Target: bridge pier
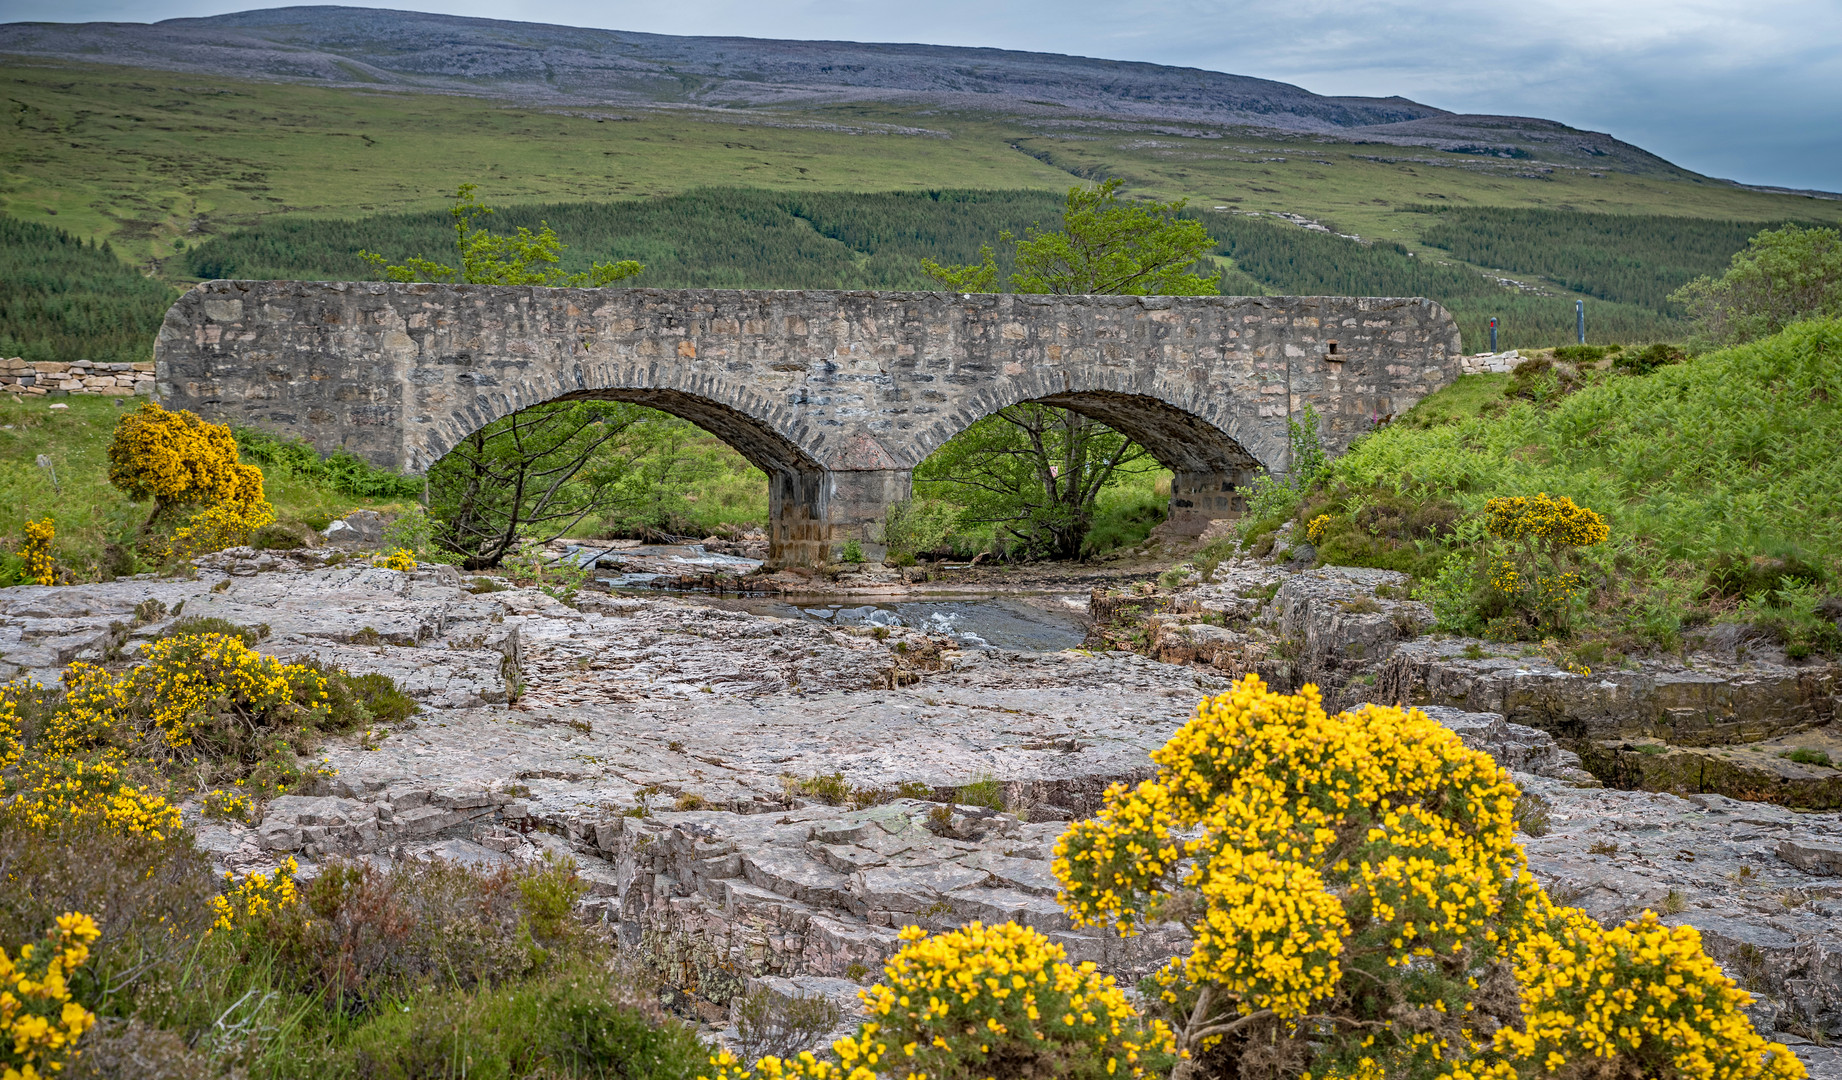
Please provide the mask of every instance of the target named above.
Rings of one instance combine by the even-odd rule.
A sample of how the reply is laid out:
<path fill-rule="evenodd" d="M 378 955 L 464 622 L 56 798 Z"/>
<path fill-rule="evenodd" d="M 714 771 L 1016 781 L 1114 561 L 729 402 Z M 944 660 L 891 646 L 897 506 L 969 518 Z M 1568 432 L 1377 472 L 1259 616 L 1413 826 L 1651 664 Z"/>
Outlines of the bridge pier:
<path fill-rule="evenodd" d="M 856 539 L 867 561 L 878 562 L 887 554 L 881 533 L 889 508 L 908 498 L 912 490 L 911 471 L 906 469 L 830 470 L 815 473 L 787 474 L 770 479 L 769 565 L 821 566 L 838 562 L 846 543 Z"/>
<path fill-rule="evenodd" d="M 1174 471 L 1168 518 L 1168 531 L 1180 536 L 1199 536 L 1213 520 L 1237 515 L 1246 509 L 1246 497 L 1256 472 L 1251 468 L 1205 471 Z"/>

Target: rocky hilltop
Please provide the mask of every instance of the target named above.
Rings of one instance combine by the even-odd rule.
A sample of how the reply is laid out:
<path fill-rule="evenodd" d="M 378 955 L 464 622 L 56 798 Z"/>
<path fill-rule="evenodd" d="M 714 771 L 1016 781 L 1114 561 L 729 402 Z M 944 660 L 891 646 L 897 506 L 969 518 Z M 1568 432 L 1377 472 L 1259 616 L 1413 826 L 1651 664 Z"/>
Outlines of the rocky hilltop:
<path fill-rule="evenodd" d="M 584 905 L 666 977 L 685 1012 L 714 1020 L 746 989 L 825 995 L 853 1007 L 859 982 L 896 949 L 896 928 L 1015 918 L 1122 976 L 1141 974 L 1184 944 L 1180 926 L 1125 941 L 1072 927 L 1057 901 L 1049 854 L 1068 821 L 1093 811 L 1106 785 L 1150 775 L 1148 755 L 1239 668 L 1293 664 L 1274 678 L 1328 677 L 1345 705 L 1382 695 L 1381 680 L 1420 690 L 1470 671 L 1471 687 L 1517 683 L 1514 671 L 1461 655 L 1442 668 L 1413 601 L 1397 600 L 1387 571 L 1295 571 L 1249 560 L 1198 574 L 1149 628 L 1149 655 L 1101 648 L 1038 654 L 968 647 L 903 626 L 842 627 L 729 610 L 687 599 L 584 593 L 570 607 L 545 594 L 428 565 L 403 573 L 320 550 L 229 550 L 199 561 L 198 577 L 0 591 L 0 659 L 10 676 L 49 681 L 71 660 L 128 661 L 180 615 L 222 618 L 259 631 L 262 650 L 392 676 L 423 706 L 414 720 L 327 747 L 332 776 L 316 791 L 272 799 L 252 826 L 194 820 L 200 843 L 224 869 L 250 872 L 294 855 L 310 875 L 323 860 L 444 858 L 486 866 L 559 854 L 574 858 L 591 888 Z M 1547 889 L 1608 922 L 1651 909 L 1700 928 L 1710 951 L 1756 995 L 1754 1022 L 1795 1046 L 1817 1075 L 1840 1076 L 1837 1052 L 1816 1044 L 1842 1034 L 1842 817 L 1725 797 L 1604 789 L 1549 732 L 1505 718 L 1534 702 L 1572 700 L 1544 686 L 1582 677 L 1524 662 L 1519 693 L 1480 696 L 1500 709 L 1430 705 L 1427 711 L 1511 770 L 1525 793 L 1522 842 Z M 1257 652 L 1264 635 L 1299 643 L 1278 659 Z"/>
<path fill-rule="evenodd" d="M 1225 128 L 1256 128 L 1505 158 L 1536 158 L 1632 172 L 1690 175 L 1654 155 L 1608 136 L 1536 118 L 1460 115 L 1398 97 L 1329 97 L 1281 82 L 1196 69 L 1023 51 L 922 45 L 671 36 L 373 9 L 306 5 L 156 23 L 0 24 L 0 52 L 247 78 L 469 94 L 530 104 L 586 106 L 691 105 L 727 109 L 807 109 L 854 103 L 916 105 L 1073 123 L 1165 120 L 1204 128 L 1169 133 L 1218 138 Z"/>

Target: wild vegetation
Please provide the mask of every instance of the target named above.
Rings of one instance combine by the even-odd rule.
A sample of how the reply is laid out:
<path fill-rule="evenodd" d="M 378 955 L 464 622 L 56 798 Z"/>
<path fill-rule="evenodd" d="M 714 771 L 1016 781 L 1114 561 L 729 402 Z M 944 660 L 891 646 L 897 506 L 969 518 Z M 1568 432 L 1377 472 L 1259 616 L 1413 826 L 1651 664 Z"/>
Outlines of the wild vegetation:
<path fill-rule="evenodd" d="M 1146 982 L 1185 1057 L 1172 1077 L 1231 1076 L 1249 1080 L 1290 1076 L 1515 1078 L 1601 1070 L 1616 1074 L 1801 1078 L 1804 1069 L 1784 1046 L 1764 1043 L 1740 1010 L 1748 997 L 1705 956 L 1693 928 L 1663 928 L 1651 913 L 1612 931 L 1549 898 L 1530 876 L 1514 833 L 1515 785 L 1486 754 L 1466 748 L 1452 731 L 1417 713 L 1375 705 L 1328 717 L 1313 686 L 1296 695 L 1276 694 L 1251 675 L 1211 700 L 1153 758 L 1159 774 L 1131 789 L 1114 784 L 1099 814 L 1074 826 L 1056 845 L 1063 904 L 1078 921 L 1133 932 L 1155 919 L 1179 918 L 1193 930 L 1193 947 Z"/>
<path fill-rule="evenodd" d="M 1469 376 L 1357 443 L 1307 492 L 1261 506 L 1243 532 L 1257 546 L 1288 518 L 1327 562 L 1388 567 L 1414 574 L 1445 629 L 1530 641 L 1572 635 L 1576 651 L 1589 660 L 1649 649 L 1671 649 L 1712 621 L 1743 619 L 1772 631 L 1795 656 L 1842 647 L 1827 612 L 1842 574 L 1842 485 L 1825 449 L 1842 435 L 1832 403 L 1842 391 L 1842 322 L 1811 319 L 1759 340 L 1676 363 L 1627 365 L 1534 361 L 1512 375 Z M 1531 534 L 1508 519 L 1510 508 L 1538 506 L 1560 515 L 1603 517 L 1606 533 L 1529 547 Z"/>
<path fill-rule="evenodd" d="M 151 358 L 151 342 L 168 307 L 178 295 L 175 289 L 125 264 L 109 244 L 87 241 L 55 228 L 0 215 L 0 357 L 21 357 L 30 361 L 142 362 Z"/>

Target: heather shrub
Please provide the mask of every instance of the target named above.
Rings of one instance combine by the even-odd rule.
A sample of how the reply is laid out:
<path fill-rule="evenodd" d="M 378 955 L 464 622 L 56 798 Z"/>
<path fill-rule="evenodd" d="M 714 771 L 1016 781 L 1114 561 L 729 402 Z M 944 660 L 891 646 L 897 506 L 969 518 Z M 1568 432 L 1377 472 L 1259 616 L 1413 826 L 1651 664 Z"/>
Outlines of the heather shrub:
<path fill-rule="evenodd" d="M 587 931 L 573 918 L 573 906 L 584 890 L 570 863 L 554 862 L 484 871 L 436 858 L 425 863 L 398 863 L 386 870 L 366 863 L 329 861 L 312 880 L 299 886 L 262 882 L 241 886 L 251 899 L 230 896 L 218 912 L 232 932 L 241 932 L 245 954 L 271 958 L 282 981 L 299 992 L 321 995 L 329 1006 L 350 1014 L 364 1013 L 381 1000 L 398 998 L 434 984 L 460 989 L 499 984 L 540 972 L 559 952 L 582 942 Z"/>
<path fill-rule="evenodd" d="M 1229 692 L 1201 703 L 1196 717 L 1153 756 L 1159 775 L 1131 789 L 1115 784 L 1098 816 L 1074 826 L 1056 846 L 1063 904 L 1078 922 L 1134 934 L 1153 921 L 1177 920 L 1191 929 L 1194 944 L 1149 983 L 1169 1013 L 1183 1059 L 1175 1076 L 1405 1078 L 1570 1075 L 1802 1078 L 1803 1070 L 1787 1050 L 1756 1035 L 1740 1008 L 1749 1000 L 1700 950 L 1692 932 L 1660 928 L 1651 917 L 1608 932 L 1579 912 L 1554 905 L 1533 880 L 1513 835 L 1517 789 L 1492 760 L 1419 712 L 1374 706 L 1327 716 L 1315 688 L 1278 695 L 1250 675 Z"/>
<path fill-rule="evenodd" d="M 207 861 L 177 829 L 177 811 L 172 812 L 173 833 L 156 836 L 119 829 L 95 816 L 33 823 L 18 813 L 0 813 L 0 862 L 11 876 L 7 888 L 0 891 L 0 941 L 25 941 L 66 911 L 91 911 L 100 936 L 91 945 L 90 961 L 72 981 L 73 993 L 89 1008 L 103 1010 L 131 1000 L 144 983 L 168 976 L 184 962 L 195 937 L 209 925 L 208 902 L 217 889 Z"/>
<path fill-rule="evenodd" d="M 629 972 L 575 960 L 540 978 L 517 985 L 420 996 L 413 1010 L 382 1009 L 351 1034 L 334 1073 L 358 1080 L 419 1080 L 431 1077 L 467 1076 L 471 1080 L 520 1080 L 527 1077 L 617 1077 L 626 1080 L 691 1080 L 708 1053 L 691 1026 L 667 1016 L 638 992 L 647 984 Z"/>

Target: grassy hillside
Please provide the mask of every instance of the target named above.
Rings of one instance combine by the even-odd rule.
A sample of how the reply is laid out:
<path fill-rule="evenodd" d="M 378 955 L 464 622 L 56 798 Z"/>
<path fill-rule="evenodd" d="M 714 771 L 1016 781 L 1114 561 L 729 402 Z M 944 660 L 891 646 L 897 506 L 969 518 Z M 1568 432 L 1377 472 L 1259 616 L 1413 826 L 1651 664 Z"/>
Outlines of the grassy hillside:
<path fill-rule="evenodd" d="M 931 108 L 857 105 L 793 112 L 762 110 L 530 108 L 449 95 L 270 84 L 199 75 L 6 57 L 9 136 L 0 145 L 0 211 L 112 243 L 131 261 L 166 256 L 213 233 L 279 214 L 343 217 L 439 207 L 460 182 L 479 181 L 498 203 L 608 200 L 733 185 L 802 192 L 921 190 L 947 187 L 1060 191 L 1075 179 L 1119 174 L 1137 194 L 1250 210 L 1291 212 L 1335 220 L 1345 231 L 1417 245 L 1420 221 L 1393 212 L 1410 205 L 1533 207 L 1763 221 L 1789 218 L 1842 219 L 1842 203 L 1747 191 L 1717 182 L 1559 168 L 1549 172 L 1471 155 L 1185 123 L 1017 117 Z"/>
<path fill-rule="evenodd" d="M 1491 498 L 1545 494 L 1568 497 L 1606 516 L 1611 539 L 1579 553 L 1592 598 L 1581 616 L 1583 632 L 1658 645 L 1673 644 L 1685 624 L 1720 617 L 1746 604 L 1768 608 L 1794 603 L 1772 591 L 1798 579 L 1815 589 L 1795 601 L 1807 607 L 1842 590 L 1842 471 L 1835 467 L 1834 448 L 1842 437 L 1842 321 L 1798 323 L 1775 337 L 1660 368 L 1645 377 L 1588 369 L 1573 393 L 1553 374 L 1470 377 L 1422 402 L 1415 410 L 1364 439 L 1334 463 L 1329 490 L 1298 509 L 1301 524 L 1326 514 L 1323 548 L 1332 559 L 1416 568 L 1429 583 L 1448 555 L 1468 556 L 1482 540 L 1481 515 Z M 1444 600 L 1462 602 L 1449 579 Z"/>

